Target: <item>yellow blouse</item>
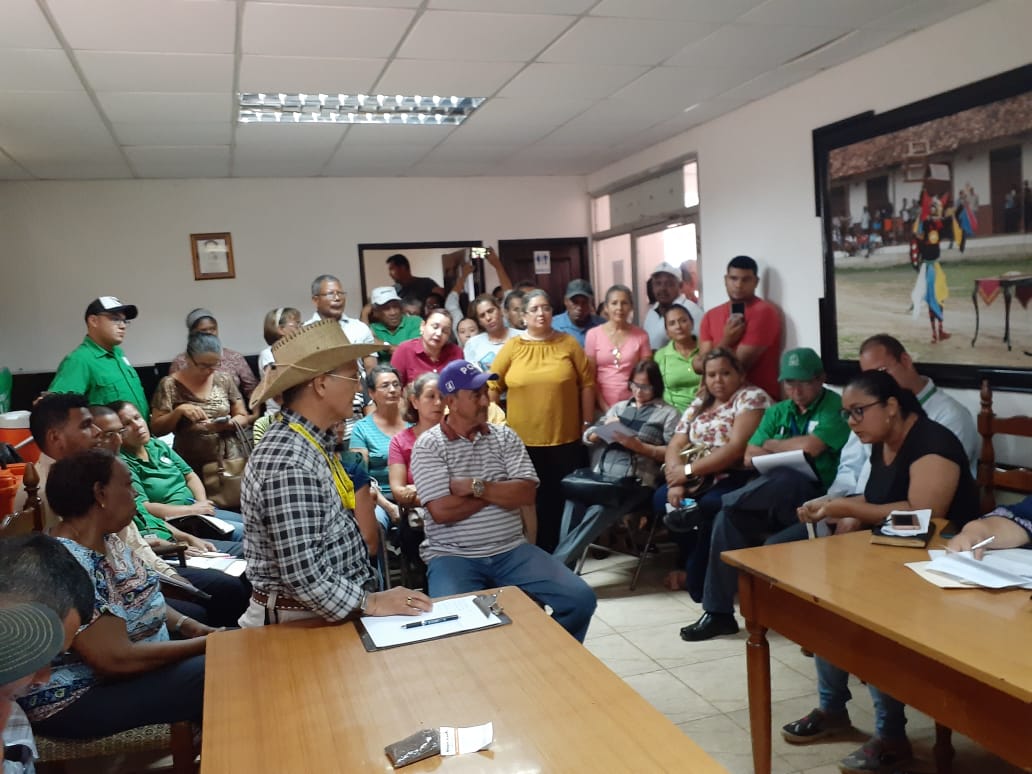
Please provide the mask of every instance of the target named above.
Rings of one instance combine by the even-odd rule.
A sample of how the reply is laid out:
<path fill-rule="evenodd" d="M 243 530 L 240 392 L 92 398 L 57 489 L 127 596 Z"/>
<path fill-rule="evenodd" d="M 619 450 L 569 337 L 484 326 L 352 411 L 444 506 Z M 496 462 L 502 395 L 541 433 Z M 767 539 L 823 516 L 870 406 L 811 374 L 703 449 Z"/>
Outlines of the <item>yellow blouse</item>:
<path fill-rule="evenodd" d="M 579 441 L 581 434 L 581 389 L 595 386 L 594 375 L 583 349 L 571 335 L 559 334 L 545 341 L 534 341 L 518 336 L 507 340 L 492 363 L 491 370 L 499 375 L 499 381 L 488 382 L 497 393 L 507 391 L 507 421 L 527 446 L 555 446 Z"/>

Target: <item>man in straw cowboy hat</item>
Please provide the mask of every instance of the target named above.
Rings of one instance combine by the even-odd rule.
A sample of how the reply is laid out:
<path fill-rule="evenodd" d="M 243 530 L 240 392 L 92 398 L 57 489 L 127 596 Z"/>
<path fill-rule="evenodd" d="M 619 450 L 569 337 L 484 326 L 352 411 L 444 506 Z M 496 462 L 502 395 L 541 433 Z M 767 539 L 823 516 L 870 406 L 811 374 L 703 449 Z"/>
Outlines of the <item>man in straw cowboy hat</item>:
<path fill-rule="evenodd" d="M 240 626 L 253 626 L 316 617 L 335 622 L 363 615 L 419 614 L 433 607 L 425 594 L 399 586 L 379 593 L 366 548 L 353 513 L 355 502 L 354 488 L 337 457 L 330 451 L 334 443 L 333 426 L 352 411 L 352 401 L 359 382 L 357 359 L 376 351 L 378 344 L 352 344 L 335 320 L 322 320 L 283 338 L 272 346 L 273 363 L 251 397 L 252 406 L 262 404 L 267 398 L 281 396 L 282 415 L 269 429 L 250 457 L 242 485 L 242 510 L 245 522 L 245 556 L 254 592 L 248 608 L 240 619 Z"/>

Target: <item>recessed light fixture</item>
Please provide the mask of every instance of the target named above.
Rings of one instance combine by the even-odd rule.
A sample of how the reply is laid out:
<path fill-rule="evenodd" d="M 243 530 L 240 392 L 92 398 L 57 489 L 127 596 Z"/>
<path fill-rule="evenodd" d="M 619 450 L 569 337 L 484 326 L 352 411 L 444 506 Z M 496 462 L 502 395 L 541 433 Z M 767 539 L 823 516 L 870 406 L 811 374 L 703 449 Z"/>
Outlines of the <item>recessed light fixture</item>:
<path fill-rule="evenodd" d="M 354 94 L 262 93 L 240 93 L 238 122 L 243 123 L 305 123 L 459 125 L 486 100 L 482 97 L 381 95 Z"/>

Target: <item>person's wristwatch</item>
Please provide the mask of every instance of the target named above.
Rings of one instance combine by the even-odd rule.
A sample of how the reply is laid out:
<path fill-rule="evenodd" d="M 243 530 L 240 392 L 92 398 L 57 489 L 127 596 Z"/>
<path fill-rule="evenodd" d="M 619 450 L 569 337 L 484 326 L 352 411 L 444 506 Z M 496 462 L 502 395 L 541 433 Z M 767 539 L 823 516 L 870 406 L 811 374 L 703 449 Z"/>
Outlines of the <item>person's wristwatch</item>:
<path fill-rule="evenodd" d="M 684 473 L 686 477 L 692 477 L 692 463 L 687 463 L 684 467 Z"/>
<path fill-rule="evenodd" d="M 477 498 L 482 498 L 484 495 L 486 486 L 484 481 L 474 477 L 471 481 L 471 487 L 473 496 Z"/>
<path fill-rule="evenodd" d="M 367 611 L 369 600 L 370 595 L 368 591 L 364 591 L 360 603 L 359 608 L 361 613 L 365 614 Z"/>

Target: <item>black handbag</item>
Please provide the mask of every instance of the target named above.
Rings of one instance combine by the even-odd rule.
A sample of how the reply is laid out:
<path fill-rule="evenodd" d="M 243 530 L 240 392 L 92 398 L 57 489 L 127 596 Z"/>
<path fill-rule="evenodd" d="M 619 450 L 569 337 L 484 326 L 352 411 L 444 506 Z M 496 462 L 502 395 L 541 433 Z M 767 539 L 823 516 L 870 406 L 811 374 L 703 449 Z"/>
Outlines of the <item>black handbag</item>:
<path fill-rule="evenodd" d="M 612 444 L 607 447 L 595 468 L 581 468 L 573 471 L 561 480 L 561 491 L 565 499 L 572 500 L 590 505 L 599 505 L 608 507 L 619 506 L 636 495 L 641 486 L 641 481 L 637 476 L 631 475 L 619 477 L 607 476 L 601 472 L 605 457 L 616 444 Z M 632 454 L 632 472 L 634 459 Z"/>

